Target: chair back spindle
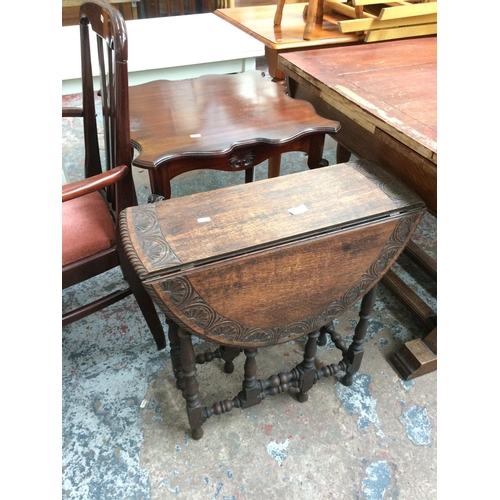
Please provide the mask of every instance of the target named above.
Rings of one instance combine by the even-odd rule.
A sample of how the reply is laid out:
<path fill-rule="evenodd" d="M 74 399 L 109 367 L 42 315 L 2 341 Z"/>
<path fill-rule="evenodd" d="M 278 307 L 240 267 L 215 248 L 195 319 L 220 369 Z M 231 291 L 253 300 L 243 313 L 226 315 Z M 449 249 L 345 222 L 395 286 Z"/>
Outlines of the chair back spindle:
<path fill-rule="evenodd" d="M 128 95 L 128 39 L 124 20 L 116 9 L 103 9 L 99 2 L 91 2 L 81 5 L 80 15 L 82 76 L 82 83 L 86 88 L 83 93 L 83 106 L 95 110 L 95 93 L 93 77 L 93 67 L 99 67 L 100 83 L 99 93 L 102 109 L 104 157 L 104 168 L 99 163 L 98 159 L 92 167 L 94 174 L 121 165 L 132 165 L 132 150 L 130 142 L 130 125 Z M 136 203 L 135 189 L 131 175 L 124 180 L 127 185 L 123 187 L 127 195 L 121 202 L 123 206 L 113 206 L 114 211 L 118 213 L 124 208 L 123 204 L 129 206 Z M 90 37 L 89 32 L 91 27 L 96 36 L 97 52 L 97 61 L 91 61 Z M 114 202 L 114 185 L 107 192 L 108 202 Z"/>

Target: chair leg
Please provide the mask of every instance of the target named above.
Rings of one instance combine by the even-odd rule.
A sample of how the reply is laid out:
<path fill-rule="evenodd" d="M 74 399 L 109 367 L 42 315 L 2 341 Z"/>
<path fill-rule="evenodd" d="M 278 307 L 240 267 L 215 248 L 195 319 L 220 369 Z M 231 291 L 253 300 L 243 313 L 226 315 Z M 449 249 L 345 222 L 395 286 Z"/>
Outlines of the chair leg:
<path fill-rule="evenodd" d="M 306 23 L 303 36 L 304 40 L 311 40 L 313 36 L 314 27 L 318 21 L 318 17 L 319 3 L 324 0 L 309 0 L 307 8 L 307 14 Z M 321 11 L 321 18 L 322 16 L 322 9 Z"/>
<path fill-rule="evenodd" d="M 277 7 L 275 14 L 274 21 L 274 25 L 277 26 L 281 25 L 282 18 L 284 6 L 286 2 L 286 0 L 278 0 Z"/>
<path fill-rule="evenodd" d="M 153 336 L 158 350 L 163 350 L 166 346 L 166 340 L 164 330 L 154 304 L 150 297 L 142 286 L 135 286 L 131 285 L 134 295 L 144 317 Z"/>
<path fill-rule="evenodd" d="M 152 334 L 156 343 L 158 351 L 166 348 L 166 337 L 159 317 L 155 306 L 151 298 L 144 288 L 139 278 L 133 269 L 127 257 L 125 256 L 121 240 L 119 237 L 116 245 L 123 274 L 129 285 Z"/>

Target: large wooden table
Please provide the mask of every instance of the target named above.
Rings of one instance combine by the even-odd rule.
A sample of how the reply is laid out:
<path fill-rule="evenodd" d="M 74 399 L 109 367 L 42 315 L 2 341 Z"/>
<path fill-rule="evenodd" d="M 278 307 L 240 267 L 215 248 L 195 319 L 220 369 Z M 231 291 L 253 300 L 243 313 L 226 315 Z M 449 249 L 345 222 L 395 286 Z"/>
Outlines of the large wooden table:
<path fill-rule="evenodd" d="M 304 31 L 306 20 L 303 15 L 304 8 L 308 3 L 293 3 L 284 5 L 282 20 L 279 26 L 274 26 L 274 19 L 277 5 L 264 5 L 248 7 L 242 7 L 219 9 L 213 13 L 265 44 L 265 53 L 269 66 L 269 74 L 275 79 L 283 79 L 285 76 L 278 66 L 278 55 L 286 52 L 313 48 L 338 46 L 347 44 L 358 43 L 362 40 L 364 35 L 354 33 L 344 34 L 339 31 L 338 21 L 349 19 L 339 13 L 325 14 L 322 23 L 314 27 L 311 40 L 304 40 Z"/>
<path fill-rule="evenodd" d="M 342 127 L 335 137 L 339 144 L 337 161 L 345 161 L 351 154 L 373 161 L 395 175 L 422 197 L 430 213 L 437 216 L 437 93 L 437 37 L 420 38 L 289 53 L 279 55 L 278 66 L 286 74 L 288 89 L 292 96 L 310 101 L 321 115 L 339 121 Z M 383 280 L 432 330 L 427 337 L 407 342 L 391 360 L 396 368 L 406 380 L 437 369 L 437 314 L 414 293 L 391 270 Z M 436 262 L 411 241 L 405 252 L 432 276 L 436 277 Z"/>

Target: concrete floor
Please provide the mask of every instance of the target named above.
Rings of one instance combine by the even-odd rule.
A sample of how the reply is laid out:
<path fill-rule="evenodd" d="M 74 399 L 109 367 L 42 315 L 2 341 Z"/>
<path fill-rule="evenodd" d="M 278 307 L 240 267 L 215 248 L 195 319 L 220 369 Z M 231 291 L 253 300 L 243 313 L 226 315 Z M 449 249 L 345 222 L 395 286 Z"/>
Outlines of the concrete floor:
<path fill-rule="evenodd" d="M 365 344 L 365 357 L 353 385 L 348 388 L 331 378 L 323 378 L 311 389 L 308 403 L 299 403 L 292 393 L 270 396 L 255 407 L 209 418 L 204 425 L 204 436 L 199 442 L 190 438 L 184 400 L 175 387 L 168 348 L 158 352 L 133 297 L 62 329 L 63 400 L 62 497 L 73 499 L 120 499 L 259 500 L 265 498 L 360 500 L 428 500 L 437 499 L 437 372 L 404 382 L 387 360 L 405 341 L 429 333 L 384 286 L 380 285 Z M 220 360 L 197 367 L 203 405 L 233 397 L 240 389 L 244 356 L 238 357 L 233 375 L 224 374 Z M 303 339 L 278 346 L 260 349 L 257 359 L 260 380 L 294 366 L 303 352 Z M 63 120 L 63 162 L 68 180 L 81 175 L 81 131 L 77 120 Z M 198 172 L 180 177 L 174 182 L 173 196 L 243 181 L 229 173 Z M 63 291 L 63 308 L 76 305 L 104 289 L 113 288 L 122 276 L 113 270 L 98 279 Z M 399 274 L 435 308 L 437 286 L 403 258 L 395 266 Z M 436 220 L 426 215 L 414 238 L 431 254 L 436 254 Z M 349 343 L 360 311 L 358 305 L 338 319 L 336 328 Z M 286 154 L 282 162 L 284 175 L 307 167 L 303 153 Z M 318 350 L 318 362 L 329 364 L 341 359 L 331 342 Z M 150 189 L 145 171 L 134 171 L 141 204 L 146 200 Z M 335 141 L 328 138 L 324 156 L 332 163 L 335 158 Z M 196 341 L 196 352 L 209 350 L 208 342 Z M 78 103 L 79 95 L 63 98 L 63 104 Z M 259 168 L 257 178 L 266 176 L 266 164 Z"/>

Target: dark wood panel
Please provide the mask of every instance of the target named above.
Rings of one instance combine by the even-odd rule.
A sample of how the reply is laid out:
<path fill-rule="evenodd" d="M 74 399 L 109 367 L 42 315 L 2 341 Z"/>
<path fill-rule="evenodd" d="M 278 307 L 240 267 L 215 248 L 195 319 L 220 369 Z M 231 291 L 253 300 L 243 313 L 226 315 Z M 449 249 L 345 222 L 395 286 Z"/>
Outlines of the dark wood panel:
<path fill-rule="evenodd" d="M 290 80 L 289 85 L 291 93 L 297 98 L 306 100 L 312 103 L 318 113 L 322 116 L 339 121 L 341 128 L 333 137 L 340 144 L 359 158 L 366 158 L 383 167 L 392 174 L 399 178 L 422 198 L 426 204 L 430 213 L 437 216 L 437 168 L 435 164 L 415 152 L 386 133 L 378 129 L 371 132 L 365 129 L 352 119 L 324 101 L 318 89 L 311 85 L 301 83 L 298 87 Z"/>

